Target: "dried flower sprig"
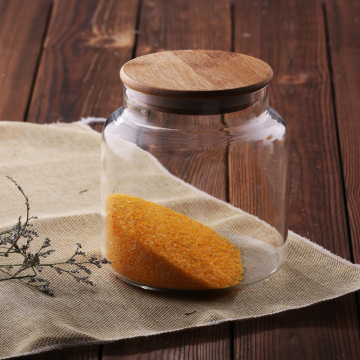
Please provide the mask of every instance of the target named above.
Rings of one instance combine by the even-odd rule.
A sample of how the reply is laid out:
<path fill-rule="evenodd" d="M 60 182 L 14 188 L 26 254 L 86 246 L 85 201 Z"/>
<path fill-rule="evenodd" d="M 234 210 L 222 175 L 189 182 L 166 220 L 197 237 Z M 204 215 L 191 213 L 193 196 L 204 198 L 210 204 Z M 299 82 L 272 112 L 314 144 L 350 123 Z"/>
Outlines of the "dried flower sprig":
<path fill-rule="evenodd" d="M 45 259 L 55 251 L 51 246 L 51 240 L 47 237 L 37 251 L 31 251 L 31 244 L 34 239 L 39 237 L 38 233 L 34 230 L 32 222 L 36 217 L 30 216 L 30 206 L 28 198 L 19 184 L 8 175 L 7 178 L 13 182 L 25 199 L 26 215 L 25 222 L 20 215 L 16 224 L 10 228 L 0 232 L 0 281 L 17 280 L 21 280 L 52 296 L 54 293 L 49 280 L 41 276 L 44 268 L 49 268 L 60 274 L 64 274 L 72 278 L 77 282 L 81 282 L 93 286 L 94 284 L 89 277 L 91 273 L 90 266 L 94 266 L 101 268 L 103 264 L 110 263 L 106 258 L 99 259 L 94 254 L 87 259 L 80 243 L 76 243 L 77 246 L 72 256 L 63 261 L 57 262 L 44 262 Z M 13 263 L 9 260 L 10 256 L 18 258 L 20 254 L 21 261 Z M 1 265 L 1 258 L 6 259 L 5 263 Z"/>

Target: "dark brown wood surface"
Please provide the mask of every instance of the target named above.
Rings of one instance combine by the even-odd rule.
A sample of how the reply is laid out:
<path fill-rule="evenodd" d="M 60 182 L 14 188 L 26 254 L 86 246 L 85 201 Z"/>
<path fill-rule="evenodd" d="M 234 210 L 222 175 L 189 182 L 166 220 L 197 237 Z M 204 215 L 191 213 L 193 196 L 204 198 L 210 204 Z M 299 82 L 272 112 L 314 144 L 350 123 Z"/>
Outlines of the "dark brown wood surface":
<path fill-rule="evenodd" d="M 51 11 L 51 0 L 37 0 L 25 2 L 21 0 L 16 0 L 8 1 L 0 1 L 0 116 L 0 120 L 6 120 L 25 121 L 27 114 L 29 102 L 32 96 L 33 83 L 37 75 L 37 68 L 43 49 L 43 42 L 47 32 L 48 21 Z"/>
<path fill-rule="evenodd" d="M 329 65 L 333 82 L 333 95 L 335 103 L 338 133 L 341 152 L 340 154 L 344 181 L 351 239 L 354 261 L 360 263 L 360 168 L 359 164 L 360 154 L 360 73 L 359 69 L 360 59 L 360 1 L 337 1 L 331 0 L 327 2 L 326 11 L 327 25 L 329 32 Z"/>
<path fill-rule="evenodd" d="M 122 89 L 118 73 L 123 63 L 131 59 L 135 40 L 135 30 L 138 11 L 138 0 L 111 1 L 105 0 L 84 0 L 80 1 L 70 0 L 68 1 L 55 1 L 53 7 L 50 21 L 43 45 L 44 49 L 42 54 L 31 100 L 27 121 L 41 123 L 47 123 L 60 121 L 69 122 L 77 121 L 84 116 L 107 116 L 118 108 L 122 98 Z"/>
<path fill-rule="evenodd" d="M 316 242 L 343 257 L 350 259 L 350 249 L 342 185 L 330 76 L 327 58 L 327 47 L 322 4 L 311 0 L 296 1 L 254 2 L 238 0 L 235 4 L 235 51 L 247 53 L 265 60 L 272 66 L 275 74 L 270 91 L 270 103 L 284 118 L 288 126 L 290 137 L 290 165 L 291 181 L 289 223 L 290 229 Z M 353 358 L 360 356 L 358 319 L 345 308 L 356 308 L 354 296 L 350 296 L 339 302 L 331 302 L 323 305 L 332 316 L 319 316 L 319 306 L 297 311 L 293 316 L 283 314 L 251 321 L 237 322 L 235 326 L 235 346 L 239 354 L 246 354 L 248 347 L 253 350 L 247 354 L 246 359 L 265 359 L 272 354 L 276 354 L 280 359 L 289 357 L 318 359 L 327 358 L 341 358 L 343 351 L 343 341 L 349 344 L 347 352 Z M 342 332 L 343 339 L 335 338 L 329 328 L 331 322 L 331 328 L 340 326 L 349 329 Z M 244 21 L 242 14 L 246 14 L 248 21 Z M 256 329 L 250 337 L 251 329 Z"/>
<path fill-rule="evenodd" d="M 289 128 L 291 154 L 290 229 L 325 247 L 340 256 L 360 262 L 359 199 L 360 189 L 360 104 L 360 6 L 357 0 L 296 1 L 210 0 L 102 0 L 32 1 L 0 0 L 0 119 L 46 123 L 58 121 L 73 122 L 84 116 L 107 116 L 121 105 L 122 89 L 118 72 L 123 63 L 135 56 L 163 50 L 204 48 L 235 51 L 259 57 L 272 65 L 275 74 L 271 87 L 271 104 L 284 118 Z M 285 312 L 278 315 L 150 337 L 119 341 L 111 344 L 55 351 L 25 358 L 30 359 L 290 359 L 360 359 L 359 305 L 352 294 L 303 309 Z"/>

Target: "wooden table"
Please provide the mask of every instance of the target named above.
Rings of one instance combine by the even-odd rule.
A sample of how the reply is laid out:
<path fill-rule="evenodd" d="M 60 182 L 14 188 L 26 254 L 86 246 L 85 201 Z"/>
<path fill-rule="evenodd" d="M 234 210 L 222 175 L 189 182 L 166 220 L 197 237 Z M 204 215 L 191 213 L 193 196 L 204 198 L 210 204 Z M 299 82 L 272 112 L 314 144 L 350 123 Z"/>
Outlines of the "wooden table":
<path fill-rule="evenodd" d="M 360 1 L 353 0 L 129 0 L 0 0 L 0 119 L 41 123 L 77 121 L 84 116 L 107 117 L 122 104 L 122 90 L 118 72 L 123 63 L 136 56 L 167 49 L 201 48 L 237 51 L 264 59 L 273 67 L 275 76 L 271 86 L 271 104 L 286 120 L 291 138 L 291 174 L 290 229 L 325 247 L 340 256 L 360 264 L 360 26 Z M 359 294 L 350 295 L 302 309 L 253 320 L 241 321 L 145 338 L 121 341 L 111 344 L 58 351 L 26 358 L 29 359 L 231 359 L 360 359 L 359 316 Z"/>

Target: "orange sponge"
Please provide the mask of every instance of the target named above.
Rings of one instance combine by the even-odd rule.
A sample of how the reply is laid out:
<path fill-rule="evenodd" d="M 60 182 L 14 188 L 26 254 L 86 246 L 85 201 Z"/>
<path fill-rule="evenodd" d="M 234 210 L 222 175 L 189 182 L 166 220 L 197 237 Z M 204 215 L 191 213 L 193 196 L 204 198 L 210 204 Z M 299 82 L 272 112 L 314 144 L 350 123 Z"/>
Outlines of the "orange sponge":
<path fill-rule="evenodd" d="M 240 251 L 226 239 L 222 237 L 208 227 L 190 218 L 155 203 L 131 196 L 119 194 L 110 194 L 106 202 L 106 258 L 112 262 L 111 266 L 114 271 L 128 279 L 141 284 L 159 288 L 184 289 L 214 289 L 225 288 L 240 283 L 242 279 L 243 269 Z"/>

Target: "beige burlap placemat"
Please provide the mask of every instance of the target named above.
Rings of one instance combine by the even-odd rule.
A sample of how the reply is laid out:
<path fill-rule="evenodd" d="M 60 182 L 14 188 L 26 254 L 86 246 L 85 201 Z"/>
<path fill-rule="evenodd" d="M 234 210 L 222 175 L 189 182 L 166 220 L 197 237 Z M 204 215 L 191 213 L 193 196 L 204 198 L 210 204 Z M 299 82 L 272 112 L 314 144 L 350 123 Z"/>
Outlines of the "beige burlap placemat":
<path fill-rule="evenodd" d="M 280 271 L 268 281 L 234 290 L 203 296 L 175 295 L 145 291 L 126 284 L 103 269 L 95 269 L 90 277 L 97 285 L 93 287 L 77 283 L 55 273 L 48 273 L 56 296 L 51 298 L 18 281 L 0 282 L 1 305 L 0 340 L 0 359 L 39 352 L 66 346 L 105 342 L 138 336 L 142 336 L 235 320 L 261 316 L 302 307 L 358 290 L 360 286 L 360 267 L 336 256 L 310 241 L 290 232 L 288 246 L 288 259 Z M 36 125 L 12 122 L 0 122 L 0 225 L 2 229 L 14 224 L 24 208 L 22 197 L 5 175 L 10 175 L 21 185 L 30 199 L 31 213 L 38 216 L 34 226 L 40 235 L 39 241 L 49 236 L 56 251 L 52 256 L 59 259 L 65 258 L 72 253 L 77 242 L 81 242 L 86 253 L 100 255 L 100 134 L 80 125 Z M 194 196 L 202 197 L 198 192 Z"/>

